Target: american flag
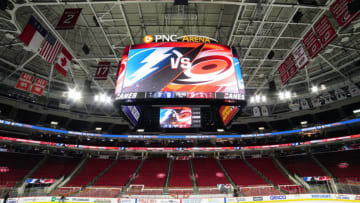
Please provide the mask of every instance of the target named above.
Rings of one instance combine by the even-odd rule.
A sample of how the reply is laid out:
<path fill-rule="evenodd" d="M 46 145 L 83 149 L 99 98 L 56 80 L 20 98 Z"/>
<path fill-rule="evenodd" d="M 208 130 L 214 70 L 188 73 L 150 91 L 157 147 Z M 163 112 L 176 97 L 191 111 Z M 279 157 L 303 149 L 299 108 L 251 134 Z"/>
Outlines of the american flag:
<path fill-rule="evenodd" d="M 59 41 L 49 32 L 47 36 L 46 41 L 44 45 L 41 50 L 40 55 L 44 57 L 46 61 L 47 61 L 52 64 L 56 61 L 55 60 L 59 53 L 59 50 L 63 47 Z"/>

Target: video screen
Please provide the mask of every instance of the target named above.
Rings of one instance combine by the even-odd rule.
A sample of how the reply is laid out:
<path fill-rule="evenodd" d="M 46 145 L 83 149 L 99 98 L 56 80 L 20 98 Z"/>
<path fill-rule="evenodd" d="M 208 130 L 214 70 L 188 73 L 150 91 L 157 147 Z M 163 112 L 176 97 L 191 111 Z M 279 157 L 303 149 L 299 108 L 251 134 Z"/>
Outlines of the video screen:
<path fill-rule="evenodd" d="M 141 108 L 138 106 L 124 106 L 123 105 L 122 110 L 132 124 L 132 125 L 136 126 L 139 120 L 141 113 Z"/>
<path fill-rule="evenodd" d="M 235 106 L 224 106 L 224 105 L 219 108 L 219 113 L 223 123 L 225 126 L 229 124 L 229 123 L 239 110 L 239 107 Z"/>
<path fill-rule="evenodd" d="M 201 121 L 200 117 L 200 108 L 182 107 L 161 107 L 160 110 L 160 127 L 163 128 L 199 128 L 200 126 Z"/>
<path fill-rule="evenodd" d="M 239 60 L 236 52 L 229 47 L 217 44 L 180 42 L 169 42 L 165 43 L 155 43 L 135 45 L 130 47 L 126 47 L 124 51 L 123 57 L 119 66 L 115 94 L 115 100 L 142 99 L 168 99 L 172 98 L 207 99 L 238 100 L 245 100 L 245 93 Z"/>

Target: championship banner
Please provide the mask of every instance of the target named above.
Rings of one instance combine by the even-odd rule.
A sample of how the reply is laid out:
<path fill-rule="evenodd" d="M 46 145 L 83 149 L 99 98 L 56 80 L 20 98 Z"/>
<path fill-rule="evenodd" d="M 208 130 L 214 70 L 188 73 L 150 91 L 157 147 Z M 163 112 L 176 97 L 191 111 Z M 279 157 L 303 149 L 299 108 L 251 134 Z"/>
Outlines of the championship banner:
<path fill-rule="evenodd" d="M 68 9 L 65 9 L 62 16 L 59 21 L 56 27 L 56 30 L 63 30 L 72 29 L 75 27 L 77 20 L 80 15 L 82 8 L 72 8 Z"/>
<path fill-rule="evenodd" d="M 29 88 L 32 83 L 33 79 L 34 81 L 34 76 L 26 73 L 22 73 L 16 84 L 15 88 L 23 91 L 28 91 Z"/>
<path fill-rule="evenodd" d="M 39 96 L 41 96 L 47 84 L 47 81 L 43 79 L 39 78 L 36 78 L 35 82 L 32 87 L 30 91 L 30 92 Z"/>
<path fill-rule="evenodd" d="M 237 106 L 221 106 L 219 110 L 220 116 L 222 120 L 224 125 L 226 126 L 233 117 L 235 116 L 239 109 Z"/>
<path fill-rule="evenodd" d="M 314 29 L 316 33 L 320 39 L 320 41 L 323 47 L 324 48 L 336 38 L 337 36 L 336 32 L 329 20 L 325 15 L 314 25 Z"/>
<path fill-rule="evenodd" d="M 313 58 L 319 53 L 322 49 L 321 45 L 316 35 L 312 28 L 306 35 L 303 40 L 304 45 L 308 52 L 310 57 Z"/>
<path fill-rule="evenodd" d="M 303 47 L 301 43 L 299 43 L 296 47 L 292 53 L 294 57 L 295 63 L 298 69 L 299 70 L 300 70 L 308 64 L 309 62 L 308 58 Z"/>
<path fill-rule="evenodd" d="M 106 80 L 109 72 L 110 66 L 111 63 L 109 62 L 99 62 L 98 65 L 95 75 L 94 80 Z"/>
<path fill-rule="evenodd" d="M 288 81 L 290 79 L 297 73 L 297 68 L 295 64 L 293 55 L 291 53 L 287 58 L 280 66 L 278 69 L 278 71 L 280 75 L 281 80 L 283 85 L 285 85 Z"/>
<path fill-rule="evenodd" d="M 348 4 L 352 2 L 357 0 L 337 0 L 330 6 L 330 10 L 332 14 L 338 23 L 340 27 L 344 28 L 348 26 L 360 13 L 360 11 L 357 12 L 353 14 L 349 14 L 348 9 Z"/>

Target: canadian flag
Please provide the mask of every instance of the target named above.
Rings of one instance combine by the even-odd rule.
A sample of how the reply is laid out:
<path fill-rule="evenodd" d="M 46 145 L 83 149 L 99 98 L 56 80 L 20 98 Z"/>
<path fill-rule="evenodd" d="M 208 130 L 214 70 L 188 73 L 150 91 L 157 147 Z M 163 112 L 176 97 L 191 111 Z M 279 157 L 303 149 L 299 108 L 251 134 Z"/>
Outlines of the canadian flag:
<path fill-rule="evenodd" d="M 55 69 L 59 71 L 65 78 L 67 73 L 67 72 L 70 67 L 71 62 L 72 58 L 72 56 L 64 47 L 61 51 L 56 64 L 55 65 Z"/>

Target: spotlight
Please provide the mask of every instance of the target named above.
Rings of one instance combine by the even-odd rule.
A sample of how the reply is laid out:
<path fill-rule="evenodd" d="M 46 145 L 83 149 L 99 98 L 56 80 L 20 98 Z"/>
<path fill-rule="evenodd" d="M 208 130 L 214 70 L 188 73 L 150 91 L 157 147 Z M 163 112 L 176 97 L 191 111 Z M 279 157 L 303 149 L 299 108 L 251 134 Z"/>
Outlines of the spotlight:
<path fill-rule="evenodd" d="M 96 127 L 95 130 L 97 131 L 101 131 L 103 129 L 100 127 Z"/>
<path fill-rule="evenodd" d="M 263 102 L 266 102 L 267 100 L 267 98 L 264 94 L 261 98 L 262 103 Z"/>
<path fill-rule="evenodd" d="M 255 103 L 255 97 L 253 95 L 250 99 L 250 103 Z"/>
<path fill-rule="evenodd" d="M 57 126 L 58 124 L 58 122 L 56 121 L 51 121 L 50 124 L 54 126 Z"/>
<path fill-rule="evenodd" d="M 255 96 L 255 101 L 258 102 L 260 102 L 260 96 L 258 95 Z"/>
<path fill-rule="evenodd" d="M 322 84 L 320 86 L 320 90 L 326 90 L 326 85 Z"/>
<path fill-rule="evenodd" d="M 144 132 L 144 129 L 137 129 L 137 132 Z"/>
<path fill-rule="evenodd" d="M 263 127 L 258 127 L 259 130 L 262 131 L 266 128 Z"/>
<path fill-rule="evenodd" d="M 303 125 L 307 125 L 309 123 L 306 121 L 301 121 L 300 124 Z"/>
<path fill-rule="evenodd" d="M 285 91 L 285 95 L 284 93 L 285 99 L 290 99 L 291 97 L 291 92 L 287 91 Z"/>
<path fill-rule="evenodd" d="M 68 99 L 72 100 L 76 102 L 80 101 L 82 98 L 82 93 L 74 88 L 73 89 L 69 89 L 69 92 L 68 90 L 67 95 Z"/>
<path fill-rule="evenodd" d="M 97 103 L 106 104 L 110 104 L 112 101 L 111 97 L 104 93 L 100 93 L 102 94 L 98 94 L 94 96 L 94 101 Z"/>
<path fill-rule="evenodd" d="M 319 92 L 318 91 L 318 87 L 316 86 L 312 86 L 311 90 L 312 92 L 313 93 Z"/>
<path fill-rule="evenodd" d="M 94 97 L 94 101 L 97 102 L 99 101 L 99 95 L 95 95 Z"/>
<path fill-rule="evenodd" d="M 285 99 L 284 92 L 279 92 L 279 98 L 280 100 L 284 100 Z"/>
<path fill-rule="evenodd" d="M 217 132 L 224 132 L 224 129 L 217 129 Z"/>
<path fill-rule="evenodd" d="M 292 99 L 291 98 L 291 92 L 289 91 L 282 91 L 277 95 L 279 95 L 279 99 L 282 100 Z"/>

